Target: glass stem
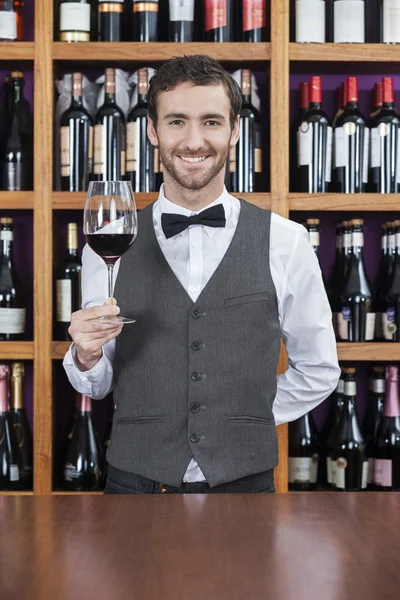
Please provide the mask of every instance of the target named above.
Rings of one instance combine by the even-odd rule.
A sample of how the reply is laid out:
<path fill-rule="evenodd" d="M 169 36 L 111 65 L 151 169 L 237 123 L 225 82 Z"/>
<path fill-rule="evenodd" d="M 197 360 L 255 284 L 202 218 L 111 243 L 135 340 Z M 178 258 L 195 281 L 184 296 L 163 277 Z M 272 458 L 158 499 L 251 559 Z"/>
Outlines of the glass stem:
<path fill-rule="evenodd" d="M 114 264 L 112 263 L 107 263 L 108 275 L 108 297 L 111 298 L 113 297 L 113 276 Z"/>

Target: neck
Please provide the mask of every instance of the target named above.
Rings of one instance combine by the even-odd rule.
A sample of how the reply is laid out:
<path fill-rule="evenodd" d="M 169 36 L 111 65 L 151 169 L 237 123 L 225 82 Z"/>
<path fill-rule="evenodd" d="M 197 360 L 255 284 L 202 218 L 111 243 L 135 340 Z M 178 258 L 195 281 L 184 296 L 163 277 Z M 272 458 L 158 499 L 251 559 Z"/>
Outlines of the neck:
<path fill-rule="evenodd" d="M 170 201 L 178 205 L 193 211 L 199 211 L 219 198 L 223 192 L 224 186 L 224 169 L 211 181 L 204 187 L 200 189 L 193 190 L 182 187 L 175 179 L 171 177 L 166 169 L 164 169 L 164 196 Z"/>

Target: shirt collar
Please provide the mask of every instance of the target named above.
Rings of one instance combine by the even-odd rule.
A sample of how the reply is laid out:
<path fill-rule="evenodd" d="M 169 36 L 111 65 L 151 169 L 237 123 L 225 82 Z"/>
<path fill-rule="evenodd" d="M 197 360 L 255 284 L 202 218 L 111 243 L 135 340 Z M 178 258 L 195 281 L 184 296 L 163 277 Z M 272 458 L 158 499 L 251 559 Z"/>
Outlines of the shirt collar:
<path fill-rule="evenodd" d="M 159 195 L 157 203 L 160 216 L 162 213 L 177 214 L 187 216 L 191 216 L 218 204 L 222 204 L 224 208 L 227 222 L 232 212 L 232 200 L 225 186 L 221 195 L 215 200 L 200 210 L 196 211 L 192 211 L 167 199 L 164 194 L 164 184 L 162 184 L 160 188 Z M 220 228 L 206 226 L 202 225 L 207 235 L 211 238 L 218 232 Z M 175 236 L 175 238 L 186 234 L 188 230 L 186 230 Z"/>

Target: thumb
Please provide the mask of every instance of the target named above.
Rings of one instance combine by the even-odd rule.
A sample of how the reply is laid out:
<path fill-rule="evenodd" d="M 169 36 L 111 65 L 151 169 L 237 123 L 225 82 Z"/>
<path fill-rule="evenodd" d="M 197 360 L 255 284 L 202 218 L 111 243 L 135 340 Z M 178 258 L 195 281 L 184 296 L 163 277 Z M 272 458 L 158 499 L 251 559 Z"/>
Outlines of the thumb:
<path fill-rule="evenodd" d="M 105 301 L 104 306 L 107 305 L 117 305 L 117 302 L 115 298 L 109 298 Z"/>

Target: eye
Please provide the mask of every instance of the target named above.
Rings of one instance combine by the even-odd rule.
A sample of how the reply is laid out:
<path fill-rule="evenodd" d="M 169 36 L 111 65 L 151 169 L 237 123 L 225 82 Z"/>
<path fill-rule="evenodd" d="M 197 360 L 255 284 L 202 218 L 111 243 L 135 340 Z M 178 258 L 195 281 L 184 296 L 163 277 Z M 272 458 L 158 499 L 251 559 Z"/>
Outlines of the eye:
<path fill-rule="evenodd" d="M 171 122 L 170 121 L 170 125 L 178 124 L 182 124 L 184 122 L 181 120 L 177 119 L 175 120 Z"/>
<path fill-rule="evenodd" d="M 213 126 L 218 126 L 221 124 L 217 121 L 210 120 L 212 121 L 207 121 L 206 124 L 211 124 Z"/>

